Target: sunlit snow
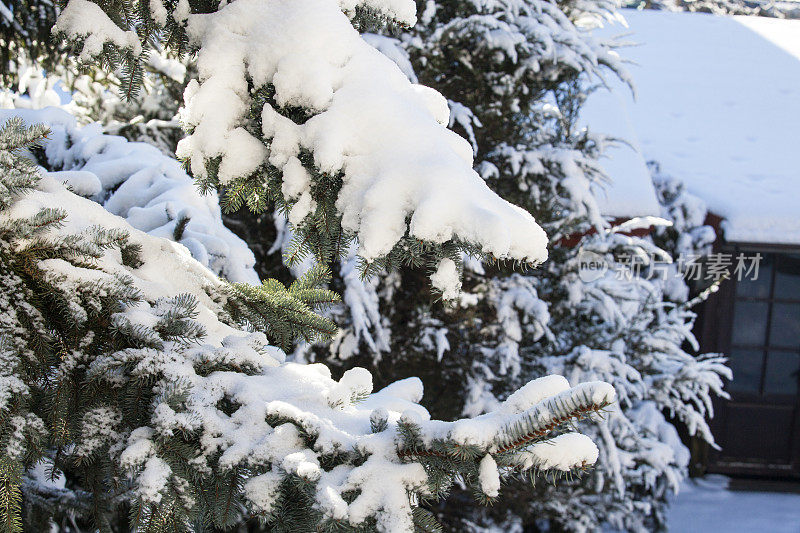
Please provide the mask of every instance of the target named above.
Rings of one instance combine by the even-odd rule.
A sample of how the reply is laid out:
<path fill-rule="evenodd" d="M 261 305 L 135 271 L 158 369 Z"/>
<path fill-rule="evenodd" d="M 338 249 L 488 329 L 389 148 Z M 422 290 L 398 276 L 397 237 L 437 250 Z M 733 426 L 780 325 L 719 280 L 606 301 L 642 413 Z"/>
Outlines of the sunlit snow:
<path fill-rule="evenodd" d="M 800 243 L 800 166 L 797 162 L 798 118 L 800 114 L 800 21 L 749 17 L 727 17 L 693 13 L 644 12 L 621 10 L 630 27 L 612 26 L 597 31 L 606 37 L 629 34 L 624 40 L 640 44 L 620 50 L 621 55 L 634 63 L 628 67 L 636 85 L 636 99 L 621 83 L 612 83 L 614 94 L 590 96 L 583 118 L 593 129 L 624 137 L 642 154 L 638 156 L 626 148 L 618 149 L 606 166 L 616 184 L 609 189 L 605 211 L 616 216 L 649 214 L 640 212 L 655 202 L 648 196 L 646 176 L 642 171 L 643 160 L 660 162 L 663 171 L 685 182 L 689 190 L 707 202 L 710 211 L 725 218 L 723 226 L 727 240 L 745 242 Z"/>

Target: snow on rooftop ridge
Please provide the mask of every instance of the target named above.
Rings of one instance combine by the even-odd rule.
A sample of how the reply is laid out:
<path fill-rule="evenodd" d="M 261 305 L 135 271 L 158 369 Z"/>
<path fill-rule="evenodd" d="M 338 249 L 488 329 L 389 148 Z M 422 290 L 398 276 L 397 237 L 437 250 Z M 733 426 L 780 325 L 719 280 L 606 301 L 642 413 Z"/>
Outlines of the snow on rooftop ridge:
<path fill-rule="evenodd" d="M 642 44 L 624 49 L 623 55 L 634 63 L 629 67 L 637 88 L 637 98 L 634 102 L 627 88 L 611 80 L 612 89 L 633 126 L 632 138 L 641 149 L 643 159 L 659 162 L 662 171 L 684 182 L 688 191 L 703 199 L 711 212 L 725 218 L 721 226 L 728 242 L 800 244 L 800 167 L 797 163 L 796 117 L 800 116 L 800 21 L 758 17 L 716 16 L 705 14 L 623 10 L 629 29 L 611 26 L 596 31 L 600 37 L 632 32 L 628 39 Z M 587 120 L 591 127 L 606 133 L 605 125 L 618 120 L 619 106 L 598 106 Z M 617 195 L 619 203 L 635 206 L 638 198 L 624 189 L 611 188 L 609 195 Z M 634 178 L 643 182 L 644 176 Z"/>
<path fill-rule="evenodd" d="M 626 218 L 642 216 L 654 216 L 660 214 L 660 209 L 648 168 L 626 106 L 618 94 L 600 88 L 589 96 L 581 110 L 580 124 L 592 130 L 616 138 L 622 141 L 609 146 L 599 163 L 609 178 L 607 182 L 593 185 L 593 191 L 602 215 L 615 218 Z"/>
<path fill-rule="evenodd" d="M 0 109 L 0 124 L 17 115 L 30 125 L 42 123 L 52 130 L 44 146 L 48 167 L 59 170 L 48 173 L 58 182 L 67 183 L 74 192 L 99 203 L 108 211 L 124 218 L 134 227 L 153 235 L 175 240 L 175 230 L 181 219 L 189 218 L 177 241 L 187 247 L 194 258 L 217 274 L 233 282 L 260 283 L 254 269 L 255 257 L 245 242 L 224 226 L 216 193 L 200 194 L 193 179 L 186 173 L 177 161 L 164 155 L 153 146 L 140 142 L 130 142 L 121 137 L 103 134 L 99 123 L 80 127 L 72 115 L 61 109 L 51 107 L 43 109 Z"/>

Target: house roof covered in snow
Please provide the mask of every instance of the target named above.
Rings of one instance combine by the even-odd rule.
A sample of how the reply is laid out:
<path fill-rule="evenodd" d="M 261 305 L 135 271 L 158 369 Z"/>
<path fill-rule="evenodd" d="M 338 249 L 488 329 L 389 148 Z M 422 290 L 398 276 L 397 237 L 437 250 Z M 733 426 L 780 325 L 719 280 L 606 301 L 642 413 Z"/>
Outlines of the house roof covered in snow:
<path fill-rule="evenodd" d="M 657 161 L 664 172 L 684 181 L 689 191 L 704 199 L 710 211 L 724 218 L 723 229 L 728 241 L 800 244 L 800 21 L 753 17 L 725 17 L 702 14 L 623 10 L 629 29 L 618 25 L 595 30 L 602 38 L 627 34 L 624 40 L 641 44 L 621 50 L 622 56 L 634 62 L 628 67 L 636 86 L 636 99 L 622 82 L 612 81 L 610 94 L 599 90 L 588 99 L 583 119 L 590 128 L 624 138 L 634 147 L 617 147 L 606 162 L 606 169 L 614 181 L 602 201 L 605 214 L 613 216 L 652 215 L 657 208 L 644 161 Z"/>

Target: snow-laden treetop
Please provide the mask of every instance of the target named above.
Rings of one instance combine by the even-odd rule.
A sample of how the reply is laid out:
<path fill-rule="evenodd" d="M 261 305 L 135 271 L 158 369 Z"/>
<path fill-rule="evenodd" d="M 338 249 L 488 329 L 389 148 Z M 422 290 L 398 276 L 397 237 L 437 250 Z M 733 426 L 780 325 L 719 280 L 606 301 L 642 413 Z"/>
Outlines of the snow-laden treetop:
<path fill-rule="evenodd" d="M 135 86 L 139 58 L 146 53 L 148 39 L 165 39 L 168 47 L 183 39 L 197 52 L 198 78 L 187 87 L 182 118 L 190 134 L 178 146 L 178 155 L 188 161 L 193 174 L 206 186 L 225 189 L 235 208 L 245 200 L 255 210 L 261 209 L 268 196 L 285 208 L 294 227 L 318 258 L 332 256 L 328 249 L 342 250 L 342 240 L 357 239 L 361 257 L 369 263 L 420 240 L 435 245 L 462 243 L 478 254 L 536 264 L 546 259 L 547 237 L 530 214 L 494 194 L 473 169 L 470 143 L 444 127 L 450 117 L 446 101 L 436 90 L 410 83 L 397 66 L 362 39 L 347 17 L 365 8 L 406 25 L 415 23 L 415 4 L 409 0 L 372 0 L 363 4 L 325 0 L 235 0 L 208 14 L 206 3 L 181 0 L 170 10 L 160 0 L 152 0 L 141 19 L 129 20 L 123 13 L 107 12 L 90 0 L 69 0 L 54 30 L 82 43 L 80 58 L 87 60 L 113 51 L 124 60 L 131 86 Z"/>

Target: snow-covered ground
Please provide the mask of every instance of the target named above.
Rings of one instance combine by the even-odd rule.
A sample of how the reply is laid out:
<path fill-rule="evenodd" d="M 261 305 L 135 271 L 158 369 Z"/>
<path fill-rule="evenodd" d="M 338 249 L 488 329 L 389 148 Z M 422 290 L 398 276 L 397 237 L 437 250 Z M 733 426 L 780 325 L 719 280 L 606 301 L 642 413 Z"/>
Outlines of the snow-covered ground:
<path fill-rule="evenodd" d="M 702 479 L 685 482 L 679 494 L 675 499 L 669 512 L 669 531 L 674 533 L 691 532 L 762 533 L 800 533 L 800 494 L 794 493 L 733 491 L 727 489 L 729 479 L 725 476 L 709 475 Z"/>

